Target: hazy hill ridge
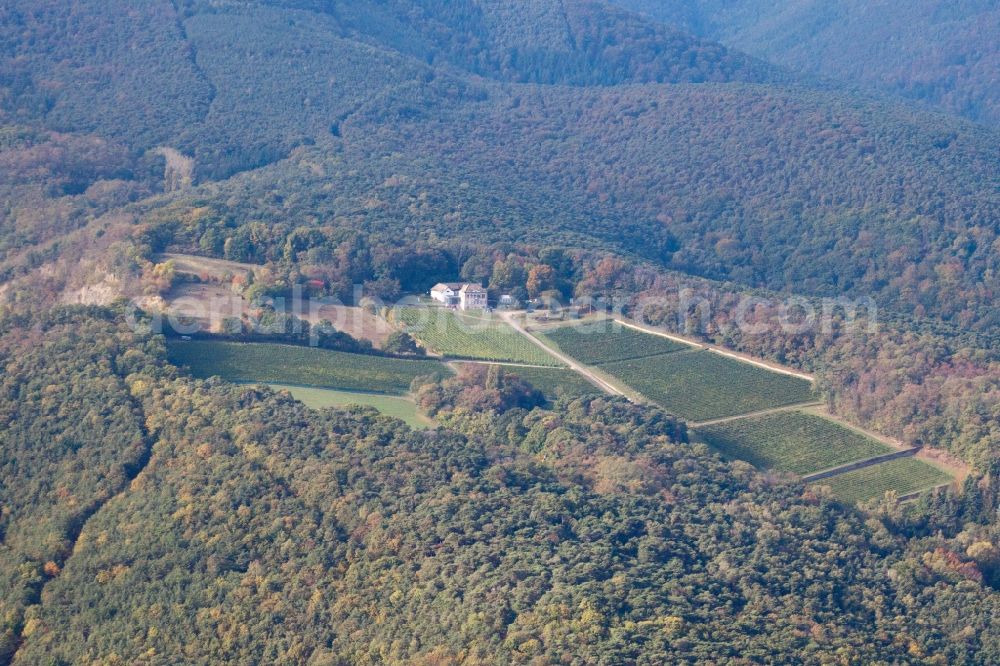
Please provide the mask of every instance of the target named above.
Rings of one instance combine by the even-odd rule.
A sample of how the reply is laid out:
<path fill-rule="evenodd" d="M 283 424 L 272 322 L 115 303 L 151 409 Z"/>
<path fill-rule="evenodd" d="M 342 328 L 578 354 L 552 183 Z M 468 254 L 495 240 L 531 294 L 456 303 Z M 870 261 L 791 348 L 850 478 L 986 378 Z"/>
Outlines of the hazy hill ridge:
<path fill-rule="evenodd" d="M 848 82 L 863 84 L 995 127 L 1000 126 L 1000 39 L 1000 8 L 989 0 L 960 0 L 953 2 L 918 0 L 910 2 L 851 0 L 614 0 L 615 4 L 641 12 L 683 30 L 708 38 L 802 73 L 820 75 Z"/>

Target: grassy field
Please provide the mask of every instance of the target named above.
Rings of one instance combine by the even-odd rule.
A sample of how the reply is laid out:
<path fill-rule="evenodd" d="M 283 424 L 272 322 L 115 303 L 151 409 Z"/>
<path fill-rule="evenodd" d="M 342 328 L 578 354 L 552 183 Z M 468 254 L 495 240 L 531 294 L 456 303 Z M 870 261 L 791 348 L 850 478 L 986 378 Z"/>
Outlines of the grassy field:
<path fill-rule="evenodd" d="M 433 425 L 432 421 L 418 412 L 415 404 L 412 400 L 402 397 L 342 391 L 327 389 L 278 384 L 270 384 L 273 389 L 288 391 L 296 399 L 313 409 L 320 409 L 328 407 L 345 407 L 355 405 L 374 407 L 382 414 L 402 420 L 415 429 L 423 429 Z"/>
<path fill-rule="evenodd" d="M 174 262 L 174 268 L 177 273 L 204 276 L 216 280 L 223 280 L 228 277 L 237 275 L 245 277 L 264 268 L 263 266 L 220 259 L 216 258 L 174 253 L 167 253 L 156 256 L 155 261 L 162 263 L 170 261 Z"/>
<path fill-rule="evenodd" d="M 803 379 L 774 372 L 708 351 L 686 351 L 604 364 L 601 369 L 635 389 L 673 414 L 692 421 L 704 421 L 812 401 L 813 397 L 811 382 Z"/>
<path fill-rule="evenodd" d="M 196 377 L 219 376 L 230 381 L 291 384 L 347 390 L 394 394 L 406 394 L 414 377 L 440 372 L 449 373 L 447 366 L 439 362 L 397 359 L 332 351 L 306 347 L 263 343 L 237 343 L 210 341 L 172 342 L 168 346 L 170 361 L 178 365 L 188 366 Z"/>
<path fill-rule="evenodd" d="M 797 412 L 780 412 L 773 414 L 737 420 L 697 429 L 697 434 L 725 456 L 746 461 L 761 469 L 773 469 L 801 474 L 807 474 L 892 452 L 892 448 L 874 439 L 819 416 Z"/>
<path fill-rule="evenodd" d="M 692 349 L 691 346 L 624 326 L 610 320 L 606 320 L 591 324 L 562 327 L 544 331 L 540 335 L 552 343 L 562 352 L 586 364 L 597 365 L 611 362 L 642 358 L 668 353 Z"/>
<path fill-rule="evenodd" d="M 518 376 L 529 383 L 543 393 L 549 401 L 559 397 L 560 391 L 566 395 L 574 397 L 586 395 L 599 395 L 603 392 L 573 370 L 562 368 L 545 368 L 505 365 L 499 364 L 505 371 Z"/>
<path fill-rule="evenodd" d="M 395 318 L 405 326 L 407 331 L 429 348 L 445 356 L 503 362 L 503 361 L 557 367 L 561 365 L 557 360 L 495 316 L 482 318 L 478 315 L 468 315 L 443 308 L 430 307 L 426 308 L 400 308 L 394 311 Z"/>
<path fill-rule="evenodd" d="M 886 491 L 892 490 L 901 495 L 930 488 L 950 482 L 952 478 L 949 474 L 939 468 L 915 458 L 901 458 L 815 482 L 815 485 L 829 486 L 838 497 L 849 502 L 860 502 L 883 496 Z"/>

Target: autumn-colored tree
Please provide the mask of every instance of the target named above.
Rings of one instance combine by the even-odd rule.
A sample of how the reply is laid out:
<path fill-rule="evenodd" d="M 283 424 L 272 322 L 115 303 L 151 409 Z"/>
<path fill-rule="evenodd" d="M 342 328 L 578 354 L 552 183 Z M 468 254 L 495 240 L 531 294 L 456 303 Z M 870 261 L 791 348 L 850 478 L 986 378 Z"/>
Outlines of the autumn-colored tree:
<path fill-rule="evenodd" d="M 555 285 L 555 272 L 551 266 L 544 264 L 537 264 L 529 268 L 525 287 L 532 298 L 536 298 L 544 291 L 553 289 Z"/>

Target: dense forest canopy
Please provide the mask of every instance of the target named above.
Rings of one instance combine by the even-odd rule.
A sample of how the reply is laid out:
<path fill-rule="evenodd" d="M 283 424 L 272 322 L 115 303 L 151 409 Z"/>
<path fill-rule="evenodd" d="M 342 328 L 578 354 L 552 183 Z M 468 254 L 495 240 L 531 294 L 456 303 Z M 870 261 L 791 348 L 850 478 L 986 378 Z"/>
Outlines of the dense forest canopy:
<path fill-rule="evenodd" d="M 997 658 L 997 597 L 980 584 L 990 562 L 986 546 L 963 553 L 942 537 L 908 540 L 896 519 L 868 520 L 799 485 L 774 485 L 743 464 L 727 464 L 703 447 L 686 444 L 683 428 L 664 414 L 611 398 L 582 398 L 547 409 L 525 405 L 519 380 L 498 374 L 484 381 L 482 370 L 418 388 L 421 398 L 448 430 L 420 433 L 368 411 L 318 413 L 270 391 L 177 377 L 156 338 L 135 337 L 116 313 L 77 309 L 53 313 L 35 329 L 8 325 L 1 354 L 25 411 L 6 415 L 4 488 L 22 478 L 19 467 L 32 463 L 46 484 L 3 498 L 8 536 L 0 550 L 0 573 L 17 583 L 3 600 L 6 652 L 19 649 L 12 663 L 177 663 L 202 660 L 236 663 L 509 663 L 587 661 L 621 663 L 759 662 L 796 659 L 980 664 Z M 121 466 L 121 455 L 109 442 L 129 443 L 141 456 L 105 489 L 77 472 L 83 459 Z M 47 456 L 11 445 L 44 423 L 54 437 Z M 980 516 L 972 506 L 955 510 L 972 521 L 960 538 L 976 543 Z M 28 528 L 48 534 L 45 548 L 23 546 Z M 28 411 L 37 403 L 57 409 L 42 421 Z M 85 396 L 57 408 L 60 389 Z M 85 523 L 72 519 L 73 511 L 94 513 Z"/>
<path fill-rule="evenodd" d="M 360 108 L 440 76 L 455 77 L 467 72 L 505 80 L 600 85 L 629 82 L 724 81 L 769 81 L 786 77 L 774 67 L 594 2 L 535 1 L 536 11 L 553 20 L 535 23 L 508 4 L 482 6 L 472 2 L 266 2 L 232 3 L 187 2 L 178 10 L 170 0 L 158 0 L 140 5 L 31 0 L 2 8 L 4 75 L 0 80 L 2 106 L 18 118 L 37 120 L 56 130 L 95 132 L 125 140 L 138 151 L 166 144 L 196 156 L 202 176 L 222 176 L 273 161 L 292 147 L 311 140 Z M 91 58 L 92 39 L 101 47 Z"/>
<path fill-rule="evenodd" d="M 1000 135 L 995 127 L 994 50 L 965 48 L 961 40 L 990 45 L 995 11 L 979 2 L 929 10 L 930 3 L 877 3 L 887 20 L 867 22 L 856 3 L 763 4 L 573 0 L 147 0 L 13 0 L 0 7 L 0 664 L 457 664 L 864 663 L 978 664 L 999 662 L 1000 529 L 996 480 L 1000 468 Z M 322 345 L 369 363 L 426 351 L 399 333 L 381 351 L 323 323 L 300 328 L 267 305 L 303 286 L 309 296 L 347 299 L 360 292 L 369 308 L 443 280 L 467 280 L 518 299 L 589 299 L 670 330 L 811 372 L 830 412 L 911 446 L 944 450 L 970 467 L 962 485 L 903 504 L 891 494 L 862 507 L 846 506 L 821 487 L 721 459 L 661 409 L 606 396 L 543 394 L 511 369 L 473 365 L 416 379 L 412 398 L 440 427 L 417 432 L 368 408 L 310 410 L 283 392 L 191 377 L 168 361 L 165 340 L 147 321 L 177 285 L 209 285 L 248 300 L 255 318 L 282 325 L 263 340 L 300 344 L 315 332 Z M 828 329 L 782 330 L 781 295 L 816 303 L 825 296 L 875 300 L 882 326 L 854 329 L 837 317 Z M 164 251 L 244 263 L 242 275 L 179 277 Z M 962 119 L 829 81 L 827 68 L 962 115 Z M 747 297 L 762 299 L 748 316 L 767 333 L 753 336 L 733 323 Z M 889 36 L 906 48 L 872 51 Z M 858 36 L 858 49 L 841 49 L 845 35 Z"/>

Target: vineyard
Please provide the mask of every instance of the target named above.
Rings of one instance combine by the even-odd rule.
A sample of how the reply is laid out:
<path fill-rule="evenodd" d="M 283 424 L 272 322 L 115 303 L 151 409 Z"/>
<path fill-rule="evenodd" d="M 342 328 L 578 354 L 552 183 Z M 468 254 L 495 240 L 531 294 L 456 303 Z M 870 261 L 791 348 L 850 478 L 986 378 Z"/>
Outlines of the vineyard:
<path fill-rule="evenodd" d="M 693 421 L 703 421 L 750 413 L 783 406 L 809 402 L 814 398 L 809 380 L 773 372 L 708 351 L 686 351 L 610 363 L 600 366 L 603 370 L 632 387 L 676 416 Z"/>
<path fill-rule="evenodd" d="M 507 366 L 501 365 L 504 371 L 510 374 L 516 375 L 543 393 L 547 399 L 554 400 L 561 395 L 572 397 L 601 394 L 603 392 L 573 370 L 561 368 L 548 368 L 517 366 Z"/>
<path fill-rule="evenodd" d="M 761 469 L 773 469 L 801 474 L 806 474 L 892 452 L 891 447 L 822 417 L 795 411 L 790 411 L 737 420 L 697 429 L 698 435 L 714 448 L 727 457 L 744 460 Z"/>
<path fill-rule="evenodd" d="M 900 495 L 927 489 L 950 482 L 952 478 L 944 471 L 932 465 L 915 458 L 900 458 L 815 482 L 815 485 L 829 486 L 837 497 L 849 502 L 861 502 L 884 496 L 886 492 L 891 490 Z"/>
<path fill-rule="evenodd" d="M 426 347 L 447 357 L 530 364 L 535 365 L 559 367 L 561 364 L 545 351 L 520 334 L 498 318 L 473 316 L 441 308 L 399 308 L 394 311 L 394 319 L 404 325 L 406 330 Z"/>
<path fill-rule="evenodd" d="M 229 381 L 289 384 L 379 393 L 402 394 L 408 392 L 412 380 L 418 376 L 450 372 L 445 365 L 436 361 L 409 360 L 348 353 L 288 345 L 259 343 L 237 343 L 210 341 L 191 341 L 187 342 L 171 342 L 168 348 L 169 358 L 176 365 L 187 366 L 196 377 L 219 376 Z"/>
<path fill-rule="evenodd" d="M 564 353 L 586 364 L 597 365 L 612 362 L 656 356 L 662 354 L 691 349 L 689 345 L 677 342 L 664 337 L 645 333 L 610 320 L 604 320 L 596 323 L 577 326 L 567 326 L 547 331 L 541 336 L 555 345 Z"/>

